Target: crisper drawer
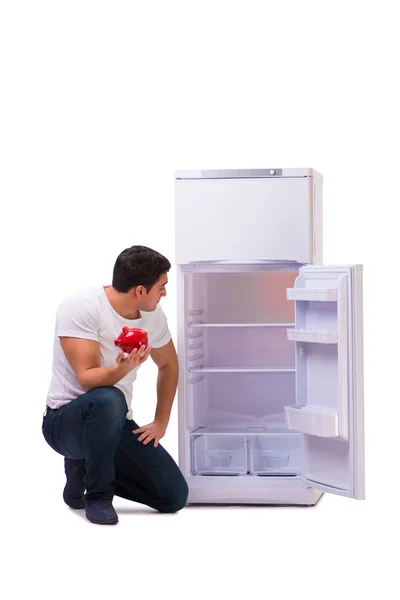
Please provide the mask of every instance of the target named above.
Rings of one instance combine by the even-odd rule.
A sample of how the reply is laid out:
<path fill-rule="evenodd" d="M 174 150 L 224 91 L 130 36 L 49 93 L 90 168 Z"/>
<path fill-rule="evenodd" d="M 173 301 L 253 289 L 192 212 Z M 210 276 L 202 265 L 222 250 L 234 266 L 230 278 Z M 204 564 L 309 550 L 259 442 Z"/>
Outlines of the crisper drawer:
<path fill-rule="evenodd" d="M 249 470 L 251 474 L 260 475 L 274 475 L 278 474 L 291 475 L 299 474 L 300 464 L 301 439 L 300 434 L 292 433 L 284 434 L 280 433 L 278 434 L 270 433 L 272 434 L 249 438 Z"/>
<path fill-rule="evenodd" d="M 192 437 L 192 469 L 194 474 L 211 475 L 235 475 L 246 474 L 248 470 L 247 462 L 246 437 L 242 436 L 220 435 L 201 435 Z"/>

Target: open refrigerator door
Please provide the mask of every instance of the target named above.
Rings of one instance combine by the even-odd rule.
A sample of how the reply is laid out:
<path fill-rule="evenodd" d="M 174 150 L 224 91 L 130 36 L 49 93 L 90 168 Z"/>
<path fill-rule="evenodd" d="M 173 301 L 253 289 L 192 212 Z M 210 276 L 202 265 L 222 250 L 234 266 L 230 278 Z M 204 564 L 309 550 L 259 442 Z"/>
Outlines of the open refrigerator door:
<path fill-rule="evenodd" d="M 287 331 L 288 338 L 296 343 L 296 404 L 284 406 L 288 429 L 302 433 L 302 473 L 304 478 L 313 488 L 353 498 L 365 499 L 364 466 L 363 372 L 362 270 L 362 265 L 349 266 L 306 266 L 301 268 L 294 288 L 286 290 L 288 299 L 295 301 L 296 327 Z"/>

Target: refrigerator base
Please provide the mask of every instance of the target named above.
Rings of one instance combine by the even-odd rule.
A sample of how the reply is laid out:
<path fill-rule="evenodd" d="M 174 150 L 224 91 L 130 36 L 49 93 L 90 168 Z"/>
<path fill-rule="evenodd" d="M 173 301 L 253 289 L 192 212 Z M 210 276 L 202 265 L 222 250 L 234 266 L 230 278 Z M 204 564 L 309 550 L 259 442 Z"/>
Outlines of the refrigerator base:
<path fill-rule="evenodd" d="M 189 487 L 189 494 L 187 504 L 252 504 L 295 505 L 314 506 L 323 494 L 321 491 L 306 487 L 298 486 L 277 486 L 271 485 L 267 486 L 263 485 L 251 486 L 223 485 L 219 484 L 211 486 L 207 480 L 208 485 L 204 485 L 201 481 L 193 481 L 194 477 L 187 480 Z"/>

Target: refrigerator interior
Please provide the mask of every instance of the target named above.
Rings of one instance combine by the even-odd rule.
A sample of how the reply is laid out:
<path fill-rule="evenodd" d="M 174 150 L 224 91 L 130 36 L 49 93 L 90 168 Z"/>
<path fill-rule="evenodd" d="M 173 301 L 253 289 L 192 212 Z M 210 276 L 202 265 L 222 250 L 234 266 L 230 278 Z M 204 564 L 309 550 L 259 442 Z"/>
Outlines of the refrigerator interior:
<path fill-rule="evenodd" d="M 287 299 L 286 290 L 293 287 L 301 264 L 225 265 L 204 267 L 184 266 L 185 376 L 185 417 L 186 437 L 189 441 L 191 475 L 296 476 L 300 471 L 301 435 L 287 428 L 284 406 L 296 404 L 296 344 L 288 338 L 287 330 L 295 327 L 295 303 Z"/>

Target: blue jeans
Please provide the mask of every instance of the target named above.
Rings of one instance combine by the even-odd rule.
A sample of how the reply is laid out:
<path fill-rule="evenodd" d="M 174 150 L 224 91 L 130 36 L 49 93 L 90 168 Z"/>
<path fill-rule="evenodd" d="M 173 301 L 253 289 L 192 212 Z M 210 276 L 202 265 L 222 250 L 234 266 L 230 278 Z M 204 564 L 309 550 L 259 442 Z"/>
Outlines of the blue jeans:
<path fill-rule="evenodd" d="M 176 512 L 185 506 L 188 494 L 187 484 L 178 466 L 169 454 L 160 444 L 155 449 L 153 440 L 146 445 L 138 441 L 139 434 L 133 434 L 131 431 L 140 427 L 135 421 L 126 419 L 127 407 L 124 394 L 116 387 L 101 387 L 84 394 L 60 408 L 48 412 L 43 418 L 42 432 L 47 443 L 58 453 L 68 458 L 85 459 L 86 473 L 84 480 L 86 489 L 85 500 L 88 503 L 101 499 L 111 499 L 115 495 L 147 505 L 161 512 Z"/>

